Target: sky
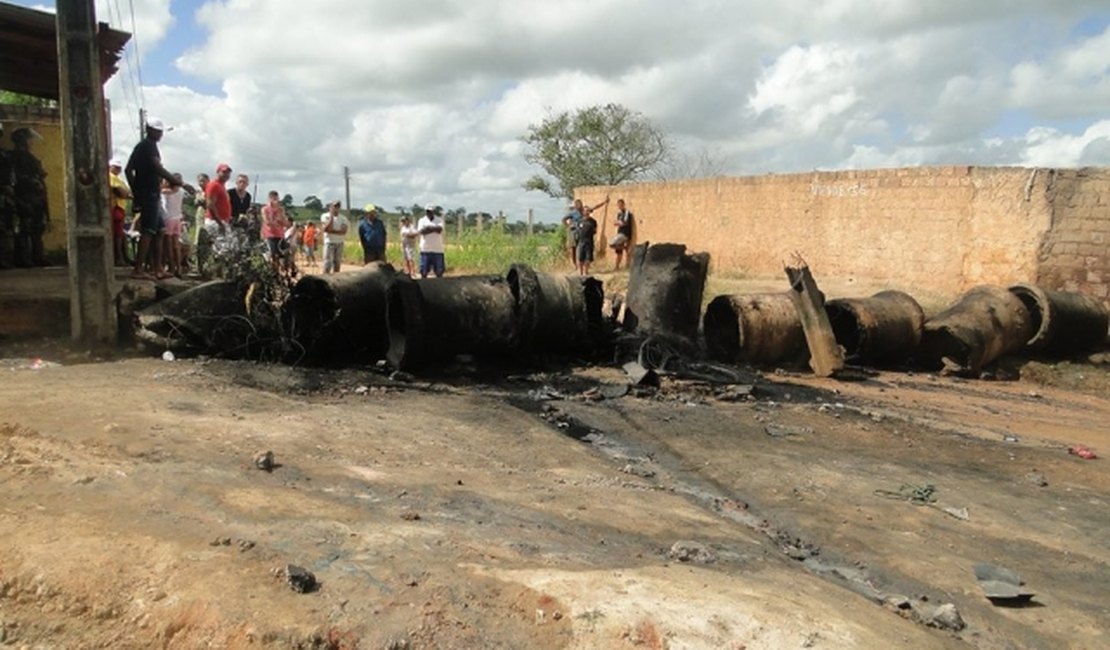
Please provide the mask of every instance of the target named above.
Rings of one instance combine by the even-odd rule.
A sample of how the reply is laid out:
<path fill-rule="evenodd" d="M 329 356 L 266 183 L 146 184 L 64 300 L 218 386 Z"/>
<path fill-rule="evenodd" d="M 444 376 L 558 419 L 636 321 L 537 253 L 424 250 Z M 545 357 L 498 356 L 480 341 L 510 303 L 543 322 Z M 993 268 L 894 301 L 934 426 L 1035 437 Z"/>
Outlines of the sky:
<path fill-rule="evenodd" d="M 524 220 L 530 208 L 541 222 L 558 220 L 566 203 L 520 187 L 538 168 L 525 163 L 521 135 L 550 115 L 614 101 L 642 114 L 667 133 L 678 155 L 667 174 L 708 172 L 738 175 L 953 164 L 1070 167 L 1110 164 L 1110 0 L 757 0 L 514 0 L 216 0 L 96 0 L 98 20 L 134 34 L 119 73 L 105 85 L 112 110 L 113 151 L 124 159 L 137 140 L 139 107 L 174 127 L 160 143 L 165 167 L 191 178 L 223 161 L 258 181 L 258 192 L 343 199 L 345 166 L 350 169 L 352 205 L 394 206 L 432 203 Z M 16 2 L 53 11 L 52 5 Z"/>

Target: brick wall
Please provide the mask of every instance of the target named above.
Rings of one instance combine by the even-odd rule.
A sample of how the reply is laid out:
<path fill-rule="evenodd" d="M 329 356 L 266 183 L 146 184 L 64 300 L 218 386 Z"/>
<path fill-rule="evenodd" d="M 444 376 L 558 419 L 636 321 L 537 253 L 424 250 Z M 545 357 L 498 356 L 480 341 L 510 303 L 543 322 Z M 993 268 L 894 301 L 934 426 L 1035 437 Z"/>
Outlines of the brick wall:
<path fill-rule="evenodd" d="M 1073 288 L 1106 297 L 1106 238 L 1110 236 L 1110 169 L 1060 170 L 950 166 L 718 178 L 578 189 L 576 195 L 590 205 L 609 195 L 624 198 L 637 218 L 637 241 L 678 242 L 711 255 L 711 272 L 757 277 L 781 277 L 783 264 L 795 250 L 802 254 L 819 277 L 881 284 L 911 292 L 953 296 L 977 284 L 1040 281 L 1050 288 Z M 611 236 L 613 205 L 597 215 Z"/>

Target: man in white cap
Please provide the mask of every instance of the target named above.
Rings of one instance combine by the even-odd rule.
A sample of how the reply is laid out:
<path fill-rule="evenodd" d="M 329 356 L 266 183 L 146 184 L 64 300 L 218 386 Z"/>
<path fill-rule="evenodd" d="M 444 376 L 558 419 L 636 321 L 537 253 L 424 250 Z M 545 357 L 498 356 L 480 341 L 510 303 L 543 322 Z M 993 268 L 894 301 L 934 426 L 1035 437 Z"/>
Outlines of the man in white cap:
<path fill-rule="evenodd" d="M 377 205 L 367 204 L 364 208 L 364 214 L 359 223 L 358 233 L 364 254 L 364 265 L 377 261 L 386 261 L 385 253 L 387 241 L 387 233 L 383 221 L 379 218 Z"/>
<path fill-rule="evenodd" d="M 157 144 L 166 128 L 161 119 L 149 118 L 146 125 L 146 137 L 135 146 L 124 170 L 134 197 L 134 206 L 140 215 L 140 241 L 132 277 L 138 279 L 151 279 L 144 269 L 148 256 L 152 254 L 152 268 L 155 278 L 162 279 L 170 276 L 162 268 L 161 239 L 162 221 L 159 210 L 161 199 L 161 182 L 164 178 L 172 187 L 181 186 L 181 181 L 162 166 L 160 154 Z"/>
<path fill-rule="evenodd" d="M 114 158 L 109 161 L 109 187 L 111 211 L 111 220 L 114 258 L 117 265 L 125 263 L 124 247 L 126 239 L 125 228 L 127 202 L 132 198 L 130 188 L 121 176 L 123 165 L 119 159 Z"/>
<path fill-rule="evenodd" d="M 426 204 L 425 209 L 425 215 L 418 221 L 417 229 L 421 237 L 420 244 L 421 248 L 419 270 L 421 278 L 426 278 L 429 272 L 433 272 L 436 277 L 441 277 L 445 274 L 444 239 L 444 221 L 441 215 L 442 210 L 433 204 Z"/>

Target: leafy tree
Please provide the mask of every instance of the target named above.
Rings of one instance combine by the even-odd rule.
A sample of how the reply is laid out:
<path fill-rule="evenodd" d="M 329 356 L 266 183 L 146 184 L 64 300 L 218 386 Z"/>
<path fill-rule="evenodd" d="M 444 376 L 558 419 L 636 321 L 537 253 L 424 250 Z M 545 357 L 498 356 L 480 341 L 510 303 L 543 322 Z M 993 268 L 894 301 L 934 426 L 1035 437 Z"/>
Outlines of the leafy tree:
<path fill-rule="evenodd" d="M 40 107 L 47 108 L 54 108 L 58 105 L 55 100 L 29 95 L 22 94 L 6 90 L 0 90 L 0 104 Z"/>
<path fill-rule="evenodd" d="M 409 215 L 409 209 L 402 205 L 398 205 L 394 207 L 395 212 L 402 216 L 406 216 Z"/>
<path fill-rule="evenodd" d="M 322 202 L 318 197 L 314 195 L 310 195 L 304 199 L 303 203 L 305 207 L 311 209 L 320 211 L 324 211 L 324 206 Z"/>
<path fill-rule="evenodd" d="M 529 148 L 524 160 L 542 168 L 548 176 L 535 175 L 523 184 L 524 189 L 542 191 L 554 197 L 572 197 L 575 187 L 598 185 L 615 185 L 644 176 L 664 160 L 669 149 L 669 143 L 664 133 L 643 115 L 617 104 L 608 104 L 550 116 L 538 125 L 531 125 L 522 140 Z"/>
<path fill-rule="evenodd" d="M 723 157 L 716 151 L 707 148 L 703 148 L 698 152 L 670 151 L 661 163 L 651 171 L 651 175 L 655 180 L 664 181 L 699 178 L 705 178 L 724 175 L 727 166 Z"/>
<path fill-rule="evenodd" d="M 287 194 L 282 197 L 281 203 L 284 208 L 288 210 L 292 208 L 294 199 L 291 194 Z"/>

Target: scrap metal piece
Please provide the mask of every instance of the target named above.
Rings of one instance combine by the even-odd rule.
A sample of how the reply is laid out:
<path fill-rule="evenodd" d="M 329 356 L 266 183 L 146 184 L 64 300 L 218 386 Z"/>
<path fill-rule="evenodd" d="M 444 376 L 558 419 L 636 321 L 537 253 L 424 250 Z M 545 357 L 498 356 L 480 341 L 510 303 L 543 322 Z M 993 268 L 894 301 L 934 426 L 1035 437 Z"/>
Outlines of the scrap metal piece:
<path fill-rule="evenodd" d="M 975 376 L 986 365 L 1004 355 L 1022 349 L 1033 336 L 1035 332 L 1031 315 L 1022 300 L 1006 289 L 994 286 L 979 286 L 965 293 L 958 302 L 925 323 L 919 357 L 925 365 L 953 374 Z"/>
<path fill-rule="evenodd" d="M 1103 304 L 1094 297 L 1079 293 L 1048 290 L 1036 285 L 1023 283 L 1009 287 L 1009 291 L 1018 297 L 1029 311 L 1032 321 L 1034 332 L 1026 345 L 1032 350 L 1055 356 L 1069 356 L 1093 352 L 1106 342 L 1110 316 Z"/>
<path fill-rule="evenodd" d="M 800 319 L 811 356 L 809 364 L 815 375 L 822 377 L 831 377 L 844 367 L 844 351 L 838 344 L 824 307 L 824 299 L 805 261 L 796 253 L 794 257 L 794 267 L 786 266 L 785 271 L 791 286 L 790 296 Z"/>
<path fill-rule="evenodd" d="M 708 355 L 714 359 L 727 362 L 771 363 L 799 356 L 805 345 L 805 336 L 800 318 L 789 293 L 774 293 L 716 296 L 707 306 L 703 319 L 703 331 Z"/>
<path fill-rule="evenodd" d="M 669 243 L 651 245 L 645 242 L 634 247 L 630 260 L 630 274 L 622 325 L 626 330 L 635 331 L 646 336 L 657 336 L 681 345 L 694 347 L 697 337 L 702 298 L 709 264 L 709 255 L 705 253 L 687 254 L 685 245 Z"/>
<path fill-rule="evenodd" d="M 174 352 L 220 354 L 228 356 L 247 356 L 250 342 L 256 338 L 257 332 L 246 312 L 243 297 L 245 292 L 235 282 L 218 280 L 203 284 L 160 301 L 135 313 L 135 335 L 138 340 L 153 347 Z"/>
<path fill-rule="evenodd" d="M 825 310 L 838 344 L 842 345 L 847 361 L 871 365 L 888 365 L 902 362 L 914 355 L 921 340 L 925 318 L 921 306 L 909 295 L 901 291 L 890 290 L 880 292 L 868 298 L 844 298 L 831 300 L 826 303 Z"/>
<path fill-rule="evenodd" d="M 621 367 L 627 375 L 631 384 L 636 385 L 658 387 L 660 383 L 658 374 L 654 370 L 645 367 L 636 361 L 629 361 Z"/>
<path fill-rule="evenodd" d="M 995 603 L 1011 603 L 1028 601 L 1036 594 L 1024 586 L 1024 582 L 1017 573 L 1009 569 L 986 563 L 978 563 L 972 566 L 976 578 L 988 599 Z"/>

